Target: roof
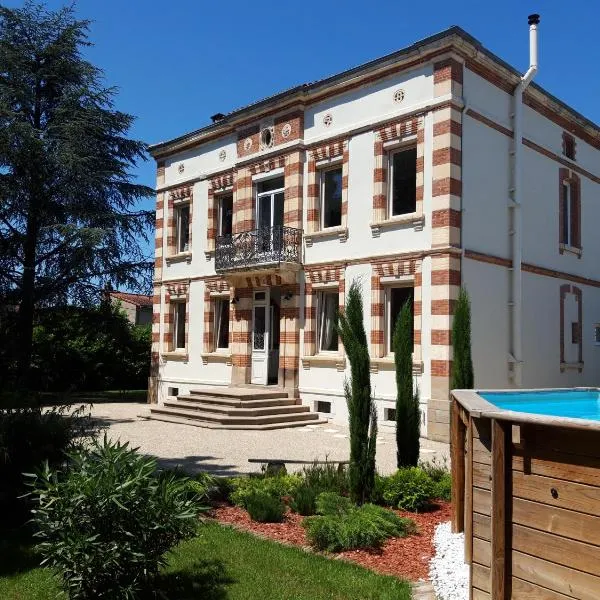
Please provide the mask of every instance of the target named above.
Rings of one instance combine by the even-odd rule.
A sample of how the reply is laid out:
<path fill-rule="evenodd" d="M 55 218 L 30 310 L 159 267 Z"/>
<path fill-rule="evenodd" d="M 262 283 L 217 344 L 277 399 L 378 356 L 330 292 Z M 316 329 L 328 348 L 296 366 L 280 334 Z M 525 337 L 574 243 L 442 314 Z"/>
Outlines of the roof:
<path fill-rule="evenodd" d="M 178 146 L 187 142 L 195 143 L 197 137 L 204 137 L 212 132 L 216 134 L 228 124 L 241 117 L 295 96 L 301 101 L 317 90 L 384 65 L 388 63 L 392 63 L 420 51 L 426 46 L 445 41 L 455 36 L 474 47 L 478 54 L 484 55 L 514 75 L 520 77 L 522 73 L 499 57 L 484 47 L 482 43 L 464 30 L 458 26 L 452 26 L 445 30 L 416 42 L 402 49 L 331 76 L 311 82 L 298 85 L 229 112 L 221 120 L 169 140 L 150 145 L 149 150 L 152 155 L 162 154 L 169 151 L 171 146 Z M 534 82 L 529 85 L 559 105 L 587 126 L 600 132 L 600 127 L 548 92 Z"/>
<path fill-rule="evenodd" d="M 114 299 L 133 304 L 138 307 L 144 307 L 153 305 L 153 297 L 150 295 L 129 293 L 116 291 L 110 291 L 109 296 Z"/>

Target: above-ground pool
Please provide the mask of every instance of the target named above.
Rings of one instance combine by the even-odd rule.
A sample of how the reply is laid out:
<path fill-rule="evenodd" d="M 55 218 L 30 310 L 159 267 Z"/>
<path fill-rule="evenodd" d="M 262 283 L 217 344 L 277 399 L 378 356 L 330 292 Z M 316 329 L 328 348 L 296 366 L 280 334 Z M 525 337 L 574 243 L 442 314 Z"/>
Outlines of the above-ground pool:
<path fill-rule="evenodd" d="M 451 424 L 453 531 L 465 533 L 465 560 L 470 566 L 470 599 L 475 600 L 600 600 L 600 390 L 593 388 L 522 390 L 453 390 L 450 419 Z"/>
<path fill-rule="evenodd" d="M 492 392 L 480 392 L 479 396 L 501 409 L 534 414 L 561 417 L 587 419 L 600 421 L 600 391 L 593 389 L 554 389 L 538 391 Z"/>

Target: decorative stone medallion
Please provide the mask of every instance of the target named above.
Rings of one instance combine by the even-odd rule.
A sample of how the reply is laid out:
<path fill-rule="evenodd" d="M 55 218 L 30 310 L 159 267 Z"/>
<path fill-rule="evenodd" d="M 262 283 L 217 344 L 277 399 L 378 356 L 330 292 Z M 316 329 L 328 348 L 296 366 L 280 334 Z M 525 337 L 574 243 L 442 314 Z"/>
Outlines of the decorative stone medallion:
<path fill-rule="evenodd" d="M 281 130 L 281 134 L 283 138 L 287 138 L 291 135 L 292 129 L 291 125 L 290 123 L 286 123 L 282 128 Z"/>
<path fill-rule="evenodd" d="M 222 149 L 219 154 L 219 159 L 222 163 L 225 160 L 227 155 L 225 150 L 223 149 Z"/>
<path fill-rule="evenodd" d="M 331 114 L 329 113 L 327 113 L 323 118 L 323 125 L 324 123 L 325 127 L 329 127 L 332 123 L 333 122 L 333 118 Z"/>
<path fill-rule="evenodd" d="M 178 171 L 181 175 L 184 172 L 185 168 L 185 167 L 184 163 L 180 163 L 178 166 Z"/>
<path fill-rule="evenodd" d="M 403 89 L 399 89 L 394 92 L 394 102 L 399 103 L 403 101 L 405 97 L 405 93 Z"/>
<path fill-rule="evenodd" d="M 253 142 L 252 138 L 248 137 L 244 142 L 244 149 L 245 151 L 249 151 L 252 148 Z"/>

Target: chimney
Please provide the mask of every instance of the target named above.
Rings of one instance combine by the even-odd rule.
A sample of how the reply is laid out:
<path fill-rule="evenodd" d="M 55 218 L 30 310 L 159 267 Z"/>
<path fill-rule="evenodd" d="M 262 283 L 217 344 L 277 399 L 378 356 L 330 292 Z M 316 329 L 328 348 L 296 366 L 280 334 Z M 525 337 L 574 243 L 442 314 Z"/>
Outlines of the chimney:
<path fill-rule="evenodd" d="M 219 122 L 220 121 L 224 119 L 225 115 L 222 113 L 216 113 L 210 117 L 213 123 Z"/>
<path fill-rule="evenodd" d="M 530 32 L 530 67 L 535 67 L 537 70 L 538 62 L 538 36 L 537 31 L 540 20 L 539 14 L 532 14 L 528 16 L 528 21 Z"/>

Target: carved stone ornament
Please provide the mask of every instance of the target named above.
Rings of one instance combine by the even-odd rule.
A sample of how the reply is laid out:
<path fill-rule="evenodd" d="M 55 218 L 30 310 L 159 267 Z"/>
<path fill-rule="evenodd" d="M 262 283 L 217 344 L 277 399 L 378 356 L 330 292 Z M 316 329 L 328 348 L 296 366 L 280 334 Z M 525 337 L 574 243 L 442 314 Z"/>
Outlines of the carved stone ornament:
<path fill-rule="evenodd" d="M 249 151 L 252 148 L 253 142 L 252 138 L 248 137 L 244 142 L 244 149 L 245 151 Z"/>
<path fill-rule="evenodd" d="M 394 102 L 399 103 L 403 101 L 405 97 L 405 93 L 403 89 L 399 89 L 394 92 Z"/>
<path fill-rule="evenodd" d="M 333 122 L 333 118 L 331 114 L 329 113 L 327 113 L 323 118 L 323 125 L 324 123 L 325 127 L 329 127 L 332 123 Z"/>
<path fill-rule="evenodd" d="M 225 161 L 227 154 L 225 150 L 223 148 L 219 153 L 219 159 L 221 162 Z"/>
<path fill-rule="evenodd" d="M 287 138 L 291 135 L 292 129 L 290 123 L 287 123 L 282 127 L 281 134 L 283 138 Z"/>
<path fill-rule="evenodd" d="M 181 175 L 184 172 L 185 168 L 185 167 L 184 163 L 180 163 L 178 166 L 178 171 Z"/>

